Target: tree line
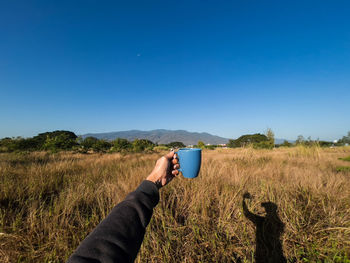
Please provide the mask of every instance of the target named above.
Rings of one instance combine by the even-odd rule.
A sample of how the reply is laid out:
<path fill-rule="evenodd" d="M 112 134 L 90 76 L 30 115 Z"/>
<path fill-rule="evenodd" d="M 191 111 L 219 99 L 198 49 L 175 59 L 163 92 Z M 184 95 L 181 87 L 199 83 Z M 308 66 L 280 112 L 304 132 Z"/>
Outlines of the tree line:
<path fill-rule="evenodd" d="M 90 137 L 83 138 L 70 131 L 57 131 L 41 133 L 33 137 L 29 138 L 15 137 L 17 138 L 6 138 L 0 139 L 0 152 L 42 151 L 49 151 L 54 152 L 66 150 L 71 150 L 83 153 L 91 152 L 144 152 L 156 150 L 168 150 L 171 148 L 182 148 L 187 146 L 180 142 L 173 142 L 166 144 L 158 144 L 146 139 L 135 139 L 133 142 L 126 139 L 118 138 L 112 141 Z M 335 142 L 316 140 L 310 138 L 306 139 L 300 134 L 294 143 L 286 141 L 276 146 L 273 130 L 269 129 L 263 134 L 258 133 L 243 135 L 236 139 L 230 139 L 226 146 L 230 148 L 244 147 L 249 146 L 258 149 L 271 149 L 275 147 L 290 147 L 299 145 L 308 146 L 319 146 L 324 147 L 350 145 L 350 132 L 345 136 Z M 224 146 L 220 145 L 207 145 L 202 141 L 198 141 L 197 145 L 191 147 L 206 149 L 213 149 Z"/>
<path fill-rule="evenodd" d="M 350 130 L 347 135 L 348 136 L 344 136 L 340 139 L 334 142 L 321 140 L 317 139 L 318 140 L 312 140 L 310 136 L 306 139 L 301 134 L 297 138 L 293 143 L 286 140 L 280 144 L 275 144 L 275 140 L 273 131 L 268 128 L 264 135 L 259 133 L 255 134 L 242 135 L 237 139 L 233 140 L 229 140 L 228 147 L 232 148 L 250 146 L 257 149 L 271 149 L 275 147 L 291 147 L 301 145 L 307 147 L 315 146 L 324 147 L 341 146 L 350 145 Z"/>
<path fill-rule="evenodd" d="M 97 152 L 138 152 L 151 151 L 158 148 L 160 150 L 165 149 L 186 147 L 182 142 L 172 142 L 168 144 L 159 145 L 147 139 L 136 139 L 131 142 L 126 139 L 118 138 L 112 141 L 108 141 L 103 139 L 98 139 L 94 137 L 87 137 L 85 138 L 79 137 L 74 133 L 70 131 L 59 130 L 57 131 L 41 133 L 33 137 L 29 138 L 15 137 L 17 138 L 6 138 L 0 139 L 0 152 L 10 152 L 33 151 L 49 151 L 54 152 L 68 150 L 72 150 L 83 153 L 86 153 L 90 151 Z"/>

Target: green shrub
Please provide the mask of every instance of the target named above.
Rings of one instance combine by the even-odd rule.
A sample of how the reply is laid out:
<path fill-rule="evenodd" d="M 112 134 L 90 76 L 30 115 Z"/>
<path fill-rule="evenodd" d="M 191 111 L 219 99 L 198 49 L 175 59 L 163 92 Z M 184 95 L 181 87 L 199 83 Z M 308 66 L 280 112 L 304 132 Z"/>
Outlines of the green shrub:
<path fill-rule="evenodd" d="M 342 158 L 339 158 L 339 160 L 348 161 L 350 162 L 350 156 Z"/>
<path fill-rule="evenodd" d="M 198 148 L 204 149 L 205 147 L 205 145 L 203 141 L 198 141 L 197 146 L 198 144 Z"/>
<path fill-rule="evenodd" d="M 272 149 L 274 147 L 274 143 L 271 141 L 261 141 L 263 142 L 255 143 L 253 144 L 253 148 L 256 149 Z"/>
<path fill-rule="evenodd" d="M 284 142 L 278 146 L 289 147 L 293 146 L 294 145 L 286 140 L 284 140 Z"/>
<path fill-rule="evenodd" d="M 168 151 L 170 148 L 166 146 L 162 145 L 158 145 L 160 146 L 156 146 L 152 149 L 155 151 L 159 151 L 157 152 L 164 151 Z"/>
<path fill-rule="evenodd" d="M 336 171 L 339 172 L 350 172 L 350 167 L 348 166 L 340 166 L 336 168 Z"/>
<path fill-rule="evenodd" d="M 216 149 L 217 146 L 215 145 L 208 145 L 204 147 L 207 149 L 212 150 Z"/>

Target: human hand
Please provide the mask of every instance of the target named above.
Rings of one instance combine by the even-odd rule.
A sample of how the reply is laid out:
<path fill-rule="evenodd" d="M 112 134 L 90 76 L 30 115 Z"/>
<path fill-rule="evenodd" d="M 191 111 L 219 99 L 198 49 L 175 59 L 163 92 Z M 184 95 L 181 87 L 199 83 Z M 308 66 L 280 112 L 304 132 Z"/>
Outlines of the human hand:
<path fill-rule="evenodd" d="M 160 188 L 170 182 L 174 177 L 178 175 L 180 166 L 176 157 L 176 155 L 173 150 L 171 152 L 157 160 L 156 164 L 153 170 L 150 174 L 146 179 L 147 180 L 151 181 L 157 185 L 159 189 Z"/>
<path fill-rule="evenodd" d="M 243 198 L 244 199 L 251 199 L 252 198 L 249 192 L 245 192 L 247 193 L 244 193 Z"/>

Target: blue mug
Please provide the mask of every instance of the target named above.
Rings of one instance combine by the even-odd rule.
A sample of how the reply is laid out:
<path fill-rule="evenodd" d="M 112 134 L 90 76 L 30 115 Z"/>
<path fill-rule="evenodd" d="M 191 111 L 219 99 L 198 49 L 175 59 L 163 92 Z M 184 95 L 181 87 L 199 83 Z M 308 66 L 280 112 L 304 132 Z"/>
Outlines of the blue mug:
<path fill-rule="evenodd" d="M 194 178 L 198 176 L 200 170 L 201 164 L 201 149 L 197 148 L 181 148 L 176 152 L 178 160 L 179 160 L 180 168 L 179 170 L 185 178 Z"/>

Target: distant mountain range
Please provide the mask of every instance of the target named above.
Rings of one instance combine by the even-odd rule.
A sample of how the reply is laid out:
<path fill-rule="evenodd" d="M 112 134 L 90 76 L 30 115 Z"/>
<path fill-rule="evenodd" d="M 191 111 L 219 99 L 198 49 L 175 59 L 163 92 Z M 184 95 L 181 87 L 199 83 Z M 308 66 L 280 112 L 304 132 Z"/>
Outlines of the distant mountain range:
<path fill-rule="evenodd" d="M 283 141 L 288 141 L 290 143 L 295 143 L 295 140 L 291 140 L 283 139 L 275 138 L 275 144 L 281 144 L 285 142 Z"/>
<path fill-rule="evenodd" d="M 91 133 L 82 135 L 82 138 L 90 137 L 90 136 L 111 141 L 117 138 L 123 138 L 132 141 L 136 139 L 147 139 L 159 144 L 166 144 L 171 142 L 178 141 L 182 142 L 186 145 L 194 145 L 198 143 L 198 141 L 202 141 L 206 144 L 223 144 L 227 143 L 229 139 L 207 133 L 190 132 L 183 130 L 172 130 L 159 129 L 155 130 L 147 131 L 135 130 L 123 131 L 103 133 Z M 283 143 L 284 139 L 275 139 L 275 143 Z"/>
<path fill-rule="evenodd" d="M 206 133 L 190 132 L 183 130 L 174 130 L 156 129 L 158 130 L 145 131 L 137 130 L 121 131 L 117 132 L 101 133 L 91 133 L 82 135 L 83 139 L 90 136 L 98 138 L 98 139 L 113 140 L 117 138 L 123 138 L 132 141 L 136 139 L 147 139 L 159 144 L 166 144 L 171 142 L 178 141 L 182 142 L 186 145 L 193 145 L 197 144 L 199 140 L 207 144 L 223 144 L 228 142 L 228 139 Z"/>

